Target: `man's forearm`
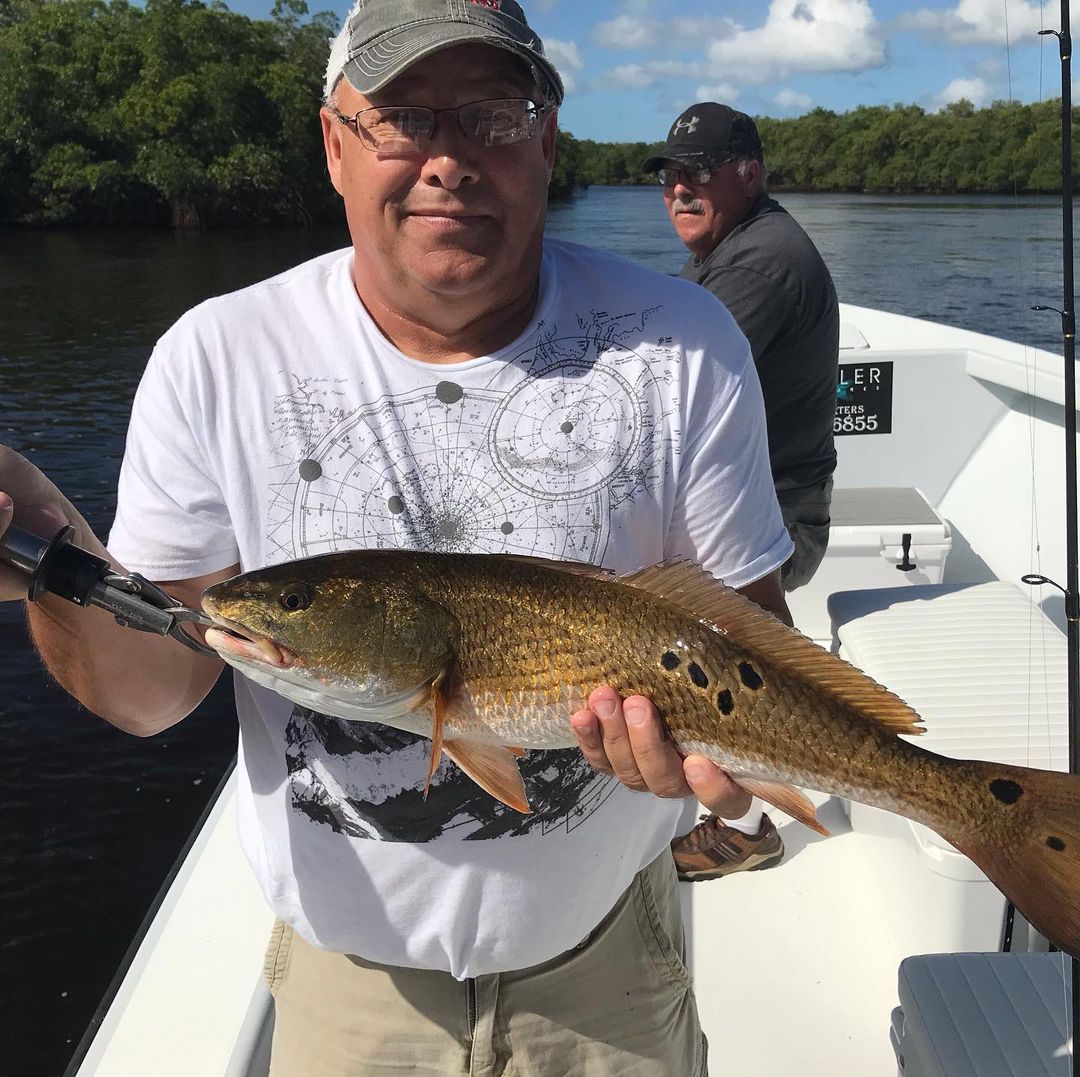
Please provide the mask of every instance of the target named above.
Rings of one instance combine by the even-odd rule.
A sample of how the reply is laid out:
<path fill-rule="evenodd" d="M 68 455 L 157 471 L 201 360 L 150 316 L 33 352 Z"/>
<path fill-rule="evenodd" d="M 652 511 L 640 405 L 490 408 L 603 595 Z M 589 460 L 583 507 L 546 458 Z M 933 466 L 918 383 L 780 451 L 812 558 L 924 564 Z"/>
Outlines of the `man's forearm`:
<path fill-rule="evenodd" d="M 108 612 L 95 608 L 81 608 L 50 595 L 27 606 L 31 634 L 42 660 L 56 681 L 88 709 L 128 733 L 148 737 L 174 724 L 191 712 L 206 695 L 224 667 L 219 659 L 199 656 L 169 639 L 120 627 Z"/>
<path fill-rule="evenodd" d="M 45 664 L 57 681 L 87 708 L 126 731 L 142 736 L 154 734 L 184 718 L 205 696 L 225 666 L 219 659 L 201 656 L 171 640 L 119 626 L 108 612 L 97 608 L 83 608 L 49 594 L 27 605 L 31 634 Z M 42 536 L 52 536 L 66 523 L 74 527 L 73 544 L 107 561 L 118 574 L 127 572 L 102 544 L 81 514 L 52 482 L 28 460 L 0 444 L 0 536 L 4 535 L 20 513 L 18 525 Z M 217 573 L 163 584 L 163 588 L 182 605 L 197 607 L 203 589 L 240 571 L 237 564 Z M 28 579 L 17 570 L 0 562 L 0 602 L 25 600 Z"/>
<path fill-rule="evenodd" d="M 95 607 L 79 607 L 53 595 L 45 595 L 38 602 L 26 603 L 31 634 L 43 662 L 56 681 L 89 710 L 127 732 L 141 736 L 151 736 L 185 718 L 208 693 L 225 665 L 220 659 L 200 656 L 170 639 L 119 626 L 110 613 Z M 74 542 L 94 555 L 108 559 L 118 573 L 126 573 L 81 518 L 76 517 Z M 205 581 L 232 574 L 232 570 L 164 588 L 182 604 L 196 605 Z"/>

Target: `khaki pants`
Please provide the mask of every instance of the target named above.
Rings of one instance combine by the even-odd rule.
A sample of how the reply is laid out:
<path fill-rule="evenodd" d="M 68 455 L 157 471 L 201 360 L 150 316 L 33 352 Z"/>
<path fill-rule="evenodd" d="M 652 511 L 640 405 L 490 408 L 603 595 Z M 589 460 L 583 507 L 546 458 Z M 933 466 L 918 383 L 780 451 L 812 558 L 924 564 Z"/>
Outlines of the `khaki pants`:
<path fill-rule="evenodd" d="M 683 954 L 683 933 L 673 860 L 667 851 L 639 873 L 605 919 L 581 945 L 547 962 L 527 969 L 459 982 L 446 973 L 378 965 L 355 957 L 314 949 L 280 921 L 275 926 L 266 956 L 266 975 L 276 1006 L 270 1077 L 389 1077 L 393 1075 L 468 1075 L 472 1077 L 706 1077 L 706 1047 Z"/>

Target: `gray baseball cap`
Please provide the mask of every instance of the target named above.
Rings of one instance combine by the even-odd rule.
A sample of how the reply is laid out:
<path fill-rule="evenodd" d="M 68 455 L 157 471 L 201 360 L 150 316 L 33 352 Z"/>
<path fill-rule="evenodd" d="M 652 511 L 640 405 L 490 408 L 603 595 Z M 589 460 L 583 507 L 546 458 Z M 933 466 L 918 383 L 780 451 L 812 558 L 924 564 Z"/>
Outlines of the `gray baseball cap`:
<path fill-rule="evenodd" d="M 341 76 L 364 95 L 379 90 L 419 60 L 445 48 L 468 43 L 480 43 L 502 48 L 519 57 L 533 73 L 538 85 L 558 106 L 564 98 L 563 84 L 557 70 L 545 54 L 542 40 L 529 26 L 518 0 L 357 0 L 332 50 L 327 72 L 326 91 L 328 98 Z"/>

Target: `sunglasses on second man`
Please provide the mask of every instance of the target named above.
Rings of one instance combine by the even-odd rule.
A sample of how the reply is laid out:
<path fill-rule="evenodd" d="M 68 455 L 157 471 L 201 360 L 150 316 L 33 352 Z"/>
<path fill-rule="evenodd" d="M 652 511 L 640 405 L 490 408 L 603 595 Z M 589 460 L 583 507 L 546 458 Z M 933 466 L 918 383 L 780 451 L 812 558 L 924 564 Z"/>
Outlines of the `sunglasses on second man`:
<path fill-rule="evenodd" d="M 665 187 L 670 187 L 680 184 L 691 186 L 700 186 L 708 183 L 714 174 L 727 165 L 743 159 L 739 157 L 732 156 L 721 161 L 715 162 L 709 167 L 668 167 L 659 169 L 655 174 L 658 183 Z"/>

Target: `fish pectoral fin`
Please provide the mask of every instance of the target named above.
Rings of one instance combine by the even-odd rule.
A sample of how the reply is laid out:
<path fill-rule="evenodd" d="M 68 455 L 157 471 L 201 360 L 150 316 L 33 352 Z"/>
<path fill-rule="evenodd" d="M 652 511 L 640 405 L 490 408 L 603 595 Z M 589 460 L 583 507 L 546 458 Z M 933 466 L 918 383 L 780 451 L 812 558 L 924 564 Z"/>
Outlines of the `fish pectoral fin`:
<path fill-rule="evenodd" d="M 521 758 L 526 755 L 526 750 L 520 747 L 512 746 L 507 746 L 506 750 L 516 757 Z"/>
<path fill-rule="evenodd" d="M 516 759 L 511 749 L 501 746 L 463 739 L 448 739 L 443 742 L 443 750 L 474 782 L 501 802 L 521 813 L 528 814 L 531 810 Z"/>
<path fill-rule="evenodd" d="M 815 807 L 806 795 L 794 787 L 783 782 L 739 776 L 734 780 L 749 792 L 791 816 L 808 827 L 825 836 L 830 836 L 829 831 L 817 820 Z"/>
<path fill-rule="evenodd" d="M 442 690 L 445 679 L 445 673 L 440 673 L 432 683 L 431 692 L 434 716 L 432 726 L 431 751 L 428 772 L 424 783 L 423 798 L 427 799 L 432 778 L 440 765 L 443 748 L 443 735 L 447 705 L 446 698 Z"/>

